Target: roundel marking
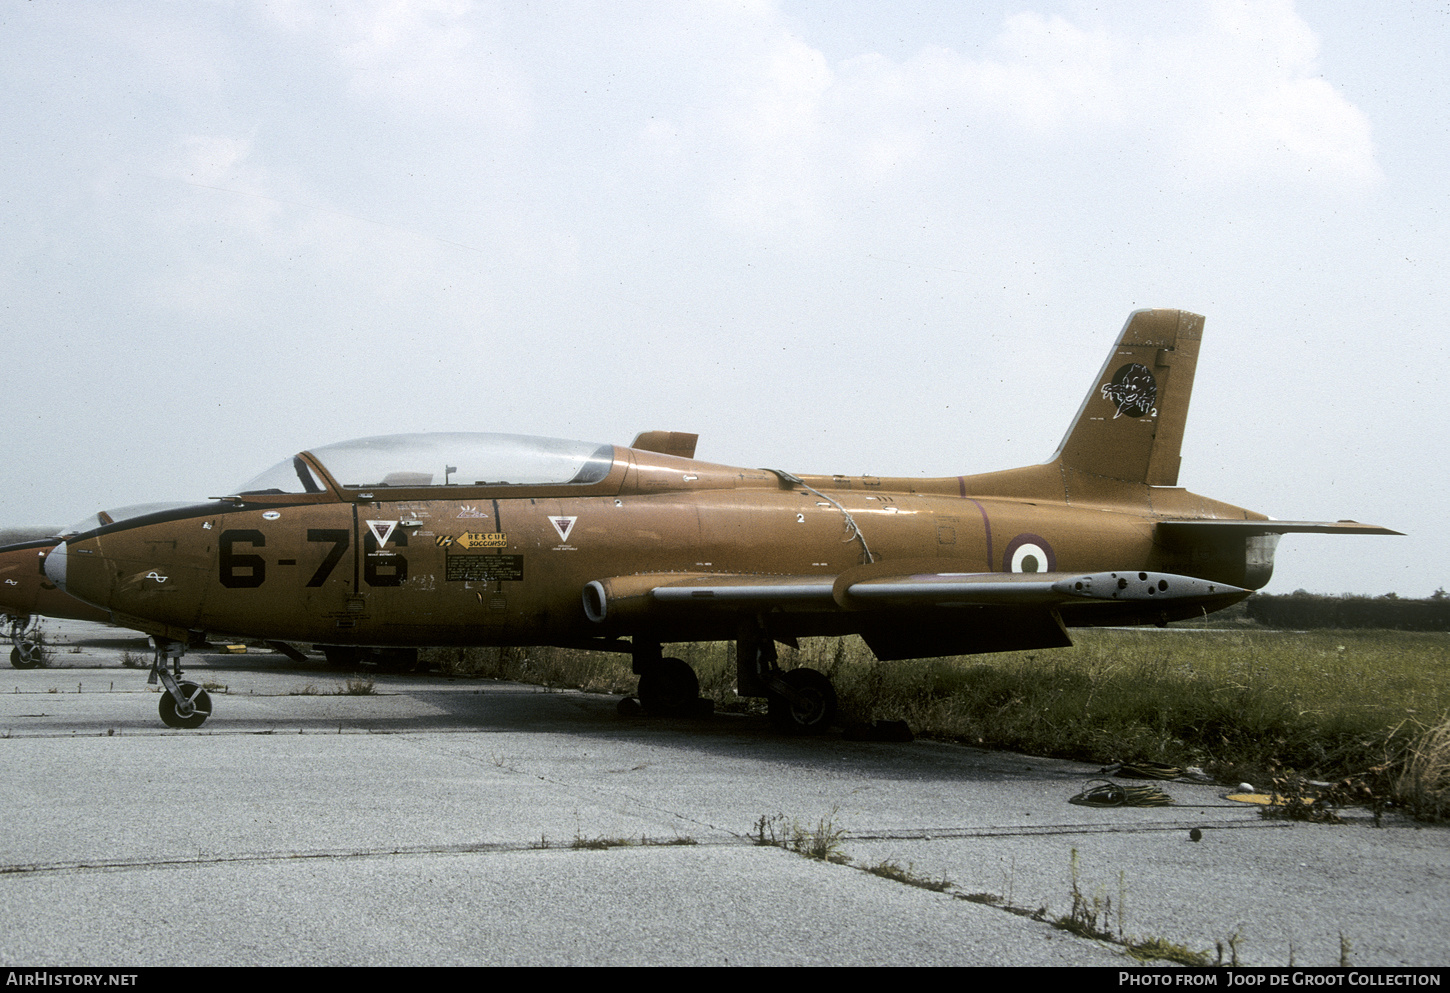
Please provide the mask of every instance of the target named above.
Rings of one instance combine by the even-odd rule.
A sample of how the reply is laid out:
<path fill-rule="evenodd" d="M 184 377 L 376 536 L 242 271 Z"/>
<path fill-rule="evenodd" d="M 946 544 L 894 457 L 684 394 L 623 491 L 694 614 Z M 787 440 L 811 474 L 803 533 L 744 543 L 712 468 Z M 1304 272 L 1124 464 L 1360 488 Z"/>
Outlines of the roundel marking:
<path fill-rule="evenodd" d="M 1130 363 L 1122 366 L 1114 373 L 1111 381 L 1101 386 L 1102 396 L 1116 405 L 1115 419 L 1125 415 L 1134 418 L 1146 416 L 1155 409 L 1157 398 L 1157 382 L 1150 369 L 1140 363 Z"/>
<path fill-rule="evenodd" d="M 1003 560 L 1003 570 L 1007 572 L 1024 573 L 1053 572 L 1056 567 L 1054 552 L 1046 540 L 1036 534 L 1021 534 L 1014 538 L 1005 548 Z"/>

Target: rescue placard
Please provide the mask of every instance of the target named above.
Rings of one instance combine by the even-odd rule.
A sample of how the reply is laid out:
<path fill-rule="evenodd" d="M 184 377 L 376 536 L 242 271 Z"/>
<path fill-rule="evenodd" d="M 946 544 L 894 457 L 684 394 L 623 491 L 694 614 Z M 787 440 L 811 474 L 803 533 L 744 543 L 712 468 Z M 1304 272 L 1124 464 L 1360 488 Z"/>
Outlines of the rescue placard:
<path fill-rule="evenodd" d="M 455 539 L 453 544 L 460 548 L 470 550 L 488 548 L 501 548 L 507 546 L 507 535 L 503 533 L 466 532 Z"/>

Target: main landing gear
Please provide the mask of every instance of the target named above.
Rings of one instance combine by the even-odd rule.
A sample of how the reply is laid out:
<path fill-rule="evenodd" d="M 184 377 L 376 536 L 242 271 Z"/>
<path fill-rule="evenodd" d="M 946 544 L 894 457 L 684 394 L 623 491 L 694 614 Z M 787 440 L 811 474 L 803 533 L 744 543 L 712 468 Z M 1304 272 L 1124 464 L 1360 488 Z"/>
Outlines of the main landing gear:
<path fill-rule="evenodd" d="M 209 693 L 197 683 L 181 680 L 180 659 L 187 649 L 185 644 L 154 637 L 155 652 L 148 684 L 154 685 L 159 681 L 164 688 L 158 707 L 160 718 L 168 727 L 183 729 L 198 729 L 212 714 L 212 703 Z M 167 664 L 170 659 L 170 672 Z"/>
<path fill-rule="evenodd" d="M 40 619 L 38 616 L 18 615 L 9 615 L 8 620 L 8 635 L 13 645 L 10 655 L 10 661 L 13 667 L 23 669 L 34 668 L 44 664 L 44 654 L 38 635 Z"/>
<path fill-rule="evenodd" d="M 742 621 L 737 642 L 737 688 L 740 695 L 767 697 L 769 719 L 776 730 L 784 734 L 813 735 L 825 733 L 834 719 L 837 707 L 837 695 L 828 677 L 812 668 L 798 668 L 786 671 L 780 669 L 775 642 L 757 617 Z"/>
<path fill-rule="evenodd" d="M 807 667 L 782 672 L 776 668 L 778 678 L 771 684 L 773 692 L 768 696 L 769 719 L 779 732 L 789 734 L 819 735 L 828 730 L 837 708 L 837 697 L 829 678 L 819 671 Z"/>
<path fill-rule="evenodd" d="M 662 656 L 661 646 L 657 643 L 636 639 L 633 655 L 633 671 L 640 676 L 637 693 L 641 709 L 649 716 L 695 716 L 701 712 L 698 678 L 691 667 L 681 659 Z"/>
<path fill-rule="evenodd" d="M 822 673 L 811 668 L 780 669 L 774 640 L 756 618 L 743 622 L 737 642 L 737 687 L 739 695 L 767 698 L 769 719 L 778 732 L 793 735 L 813 735 L 827 732 L 836 714 L 837 696 L 829 679 Z M 649 716 L 692 716 L 708 712 L 709 703 L 699 699 L 699 681 L 691 666 L 677 658 L 663 657 L 660 643 L 636 637 L 633 649 L 633 671 L 640 676 L 637 693 L 640 707 Z"/>

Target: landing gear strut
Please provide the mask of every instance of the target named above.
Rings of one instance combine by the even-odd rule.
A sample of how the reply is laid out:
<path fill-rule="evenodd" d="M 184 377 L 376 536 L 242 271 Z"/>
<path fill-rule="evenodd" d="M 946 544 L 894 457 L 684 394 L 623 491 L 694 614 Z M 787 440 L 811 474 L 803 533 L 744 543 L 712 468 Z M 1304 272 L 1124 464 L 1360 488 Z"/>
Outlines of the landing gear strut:
<path fill-rule="evenodd" d="M 154 685 L 159 681 L 165 690 L 159 701 L 158 709 L 161 720 L 169 727 L 183 729 L 197 729 L 212 715 L 212 704 L 208 692 L 195 682 L 181 681 L 180 659 L 187 649 L 185 644 L 154 637 L 155 652 L 148 684 Z M 170 659 L 170 672 L 167 664 Z"/>
<path fill-rule="evenodd" d="M 19 615 L 10 615 L 8 619 L 9 637 L 13 646 L 10 655 L 10 661 L 13 667 L 23 669 L 38 667 L 44 664 L 44 653 L 39 641 L 38 632 L 40 620 L 39 616 Z"/>
<path fill-rule="evenodd" d="M 739 694 L 747 696 L 763 696 L 767 697 L 769 718 L 777 731 L 787 734 L 812 735 L 825 733 L 829 728 L 837 710 L 837 696 L 828 677 L 815 669 L 801 668 L 784 671 L 779 668 L 775 642 L 758 617 L 742 621 L 737 642 L 737 684 Z"/>

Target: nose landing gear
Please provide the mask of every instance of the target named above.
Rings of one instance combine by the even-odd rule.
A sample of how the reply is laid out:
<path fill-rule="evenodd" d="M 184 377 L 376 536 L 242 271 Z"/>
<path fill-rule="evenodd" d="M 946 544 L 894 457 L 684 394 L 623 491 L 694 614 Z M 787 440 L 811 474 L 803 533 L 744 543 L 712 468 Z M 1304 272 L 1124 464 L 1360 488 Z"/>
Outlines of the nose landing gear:
<path fill-rule="evenodd" d="M 166 726 L 181 729 L 197 729 L 212 715 L 212 703 L 209 693 L 197 683 L 181 680 L 180 658 L 186 652 L 186 645 L 155 637 L 155 652 L 152 670 L 147 683 L 154 685 L 159 681 L 165 690 L 159 701 L 158 709 L 161 720 Z M 172 663 L 168 672 L 167 659 Z"/>
<path fill-rule="evenodd" d="M 44 664 L 44 653 L 38 637 L 38 631 L 40 620 L 39 616 L 13 615 L 8 618 L 9 637 L 13 645 L 10 655 L 10 661 L 13 667 L 23 669 L 34 668 Z"/>

